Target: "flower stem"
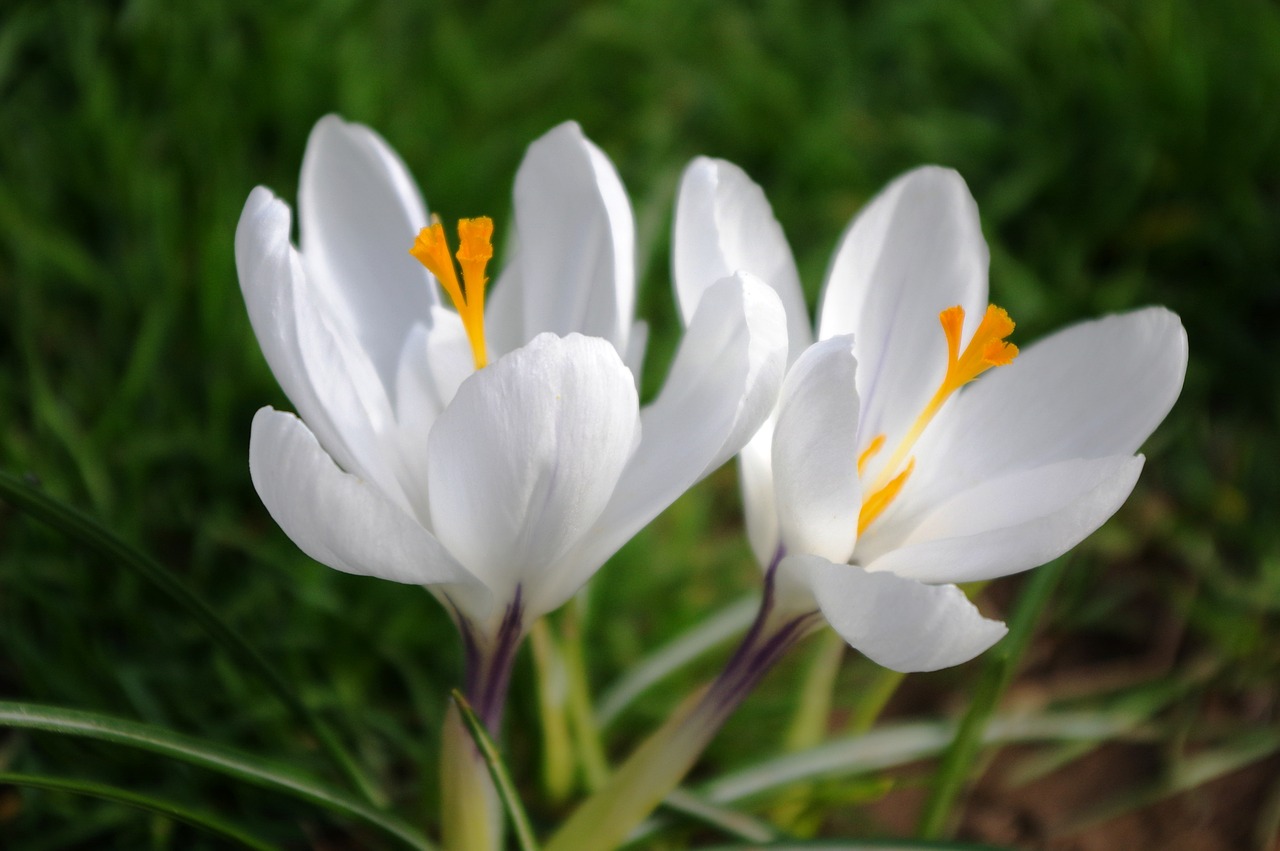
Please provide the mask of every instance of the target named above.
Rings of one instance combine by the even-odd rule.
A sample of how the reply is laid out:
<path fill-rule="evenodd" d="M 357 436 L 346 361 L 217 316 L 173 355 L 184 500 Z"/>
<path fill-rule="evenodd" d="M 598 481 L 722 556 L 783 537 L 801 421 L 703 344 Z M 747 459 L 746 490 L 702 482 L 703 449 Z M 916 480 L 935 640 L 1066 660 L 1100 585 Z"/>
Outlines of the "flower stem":
<path fill-rule="evenodd" d="M 501 804 L 486 761 L 475 745 L 473 737 L 460 716 L 457 705 L 452 704 L 444 721 L 441 760 L 441 815 L 443 845 L 449 851 L 499 851 L 503 843 L 503 816 Z M 510 676 L 516 652 L 524 636 L 524 622 L 520 588 L 497 623 L 480 630 L 462 617 L 457 617 L 466 655 L 466 696 L 476 715 L 494 740 L 498 740 Z"/>
<path fill-rule="evenodd" d="M 765 591 L 757 619 L 720 675 L 711 685 L 689 699 L 634 752 L 597 792 L 585 801 L 545 846 L 545 851 L 608 851 L 623 843 L 627 837 L 681 781 L 726 720 L 780 657 L 821 622 L 816 612 L 776 612 L 774 606 L 772 570 L 766 576 Z"/>
<path fill-rule="evenodd" d="M 487 765 L 462 720 L 456 704 L 450 704 L 444 721 L 441 773 L 442 838 L 444 847 L 450 851 L 498 851 L 502 845 L 502 810 Z"/>

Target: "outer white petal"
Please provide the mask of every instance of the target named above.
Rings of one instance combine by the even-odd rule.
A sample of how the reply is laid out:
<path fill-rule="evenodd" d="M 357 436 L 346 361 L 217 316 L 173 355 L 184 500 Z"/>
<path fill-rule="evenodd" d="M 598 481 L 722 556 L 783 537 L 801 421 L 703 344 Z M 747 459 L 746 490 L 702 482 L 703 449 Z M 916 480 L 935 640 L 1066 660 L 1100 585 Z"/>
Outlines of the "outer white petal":
<path fill-rule="evenodd" d="M 871 561 L 863 561 L 861 543 L 856 557 L 871 571 L 886 571 L 928 582 L 966 582 L 993 578 L 1038 566 L 1066 552 L 1092 533 L 1122 505 L 1135 484 L 1144 462 L 1144 457 L 1124 455 L 1098 459 L 1059 462 L 984 482 L 941 503 L 921 519 L 903 543 Z"/>
<path fill-rule="evenodd" d="M 958 394 L 930 427 L 918 447 L 916 473 L 921 493 L 935 500 L 1006 472 L 1073 458 L 1091 458 L 1134 453 L 1168 413 L 1180 392 L 1187 362 L 1187 340 L 1178 316 L 1162 308 L 1150 308 L 1071 326 L 1026 348 L 1011 365 L 990 371 Z"/>
<path fill-rule="evenodd" d="M 759 565 L 765 567 L 771 564 L 781 540 L 778 519 L 772 465 L 773 418 L 770 417 L 739 453 L 738 463 L 740 485 L 743 501 L 745 522 L 750 545 Z"/>
<path fill-rule="evenodd" d="M 290 215 L 286 205 L 260 186 L 250 194 L 237 228 L 235 250 L 238 275 L 251 322 L 265 357 L 279 383 L 324 447 L 344 469 L 377 482 L 391 496 L 402 502 L 396 478 L 383 452 L 380 437 L 391 427 L 392 415 L 385 392 L 365 354 L 341 323 L 336 322 L 315 294 L 297 254 L 289 243 Z"/>
<path fill-rule="evenodd" d="M 782 540 L 788 552 L 815 554 L 834 562 L 847 562 L 857 539 L 858 514 L 862 496 L 857 469 L 859 407 L 852 336 L 842 335 L 815 344 L 805 350 L 790 370 L 782 387 L 772 445 L 772 468 Z"/>
<path fill-rule="evenodd" d="M 863 443 L 884 432 L 891 446 L 915 418 L 940 381 L 946 366 L 946 342 L 937 318 L 941 311 L 956 304 L 966 309 L 966 341 L 986 308 L 988 251 L 981 233 L 977 208 L 961 177 L 951 170 L 927 166 L 898 178 L 872 200 L 848 227 L 834 256 L 822 294 L 817 338 L 854 333 L 864 429 Z"/>
<path fill-rule="evenodd" d="M 272 517 L 304 553 L 330 567 L 351 574 L 372 576 L 397 582 L 435 586 L 472 616 L 482 617 L 487 613 L 489 594 L 417 521 L 385 497 L 375 486 L 339 469 L 303 423 L 295 416 L 268 408 L 260 409 L 253 420 L 250 447 L 250 470 L 254 485 Z"/>
<path fill-rule="evenodd" d="M 966 662 L 992 646 L 1008 632 L 1003 623 L 985 618 L 955 585 L 930 585 L 886 573 L 870 573 L 854 566 L 831 563 L 813 556 L 794 556 L 783 561 L 801 560 L 809 571 L 818 605 L 829 623 L 852 646 L 878 664 L 902 672 L 932 671 Z"/>
<path fill-rule="evenodd" d="M 632 376 L 606 341 L 575 335 L 562 339 L 546 333 L 468 378 L 435 424 L 428 441 L 430 506 L 435 532 L 452 553 L 502 598 L 509 598 L 521 584 L 533 617 L 534 597 L 547 592 L 548 568 L 588 531 L 609 500 L 636 443 L 639 424 L 638 401 Z"/>
<path fill-rule="evenodd" d="M 519 266 L 515 278 L 501 281 L 501 286 L 521 290 L 524 343 L 543 330 L 561 334 L 577 332 L 606 339 L 625 357 L 634 313 L 635 281 L 634 218 L 621 181 L 607 157 L 583 135 L 581 128 L 572 121 L 557 126 L 530 145 L 516 176 L 515 210 L 518 245 L 512 263 Z"/>
<path fill-rule="evenodd" d="M 791 362 L 813 340 L 810 322 L 793 255 L 763 191 L 740 168 L 726 161 L 701 157 L 694 159 L 684 171 L 678 195 L 673 234 L 673 277 L 682 320 L 688 325 L 704 292 L 715 282 L 742 269 L 762 279 L 777 292 L 786 310 Z"/>
<path fill-rule="evenodd" d="M 683 340 L 661 394 L 642 414 L 642 439 L 613 496 L 593 530 L 562 562 L 558 587 L 566 591 L 562 598 L 548 601 L 548 609 L 559 605 L 597 570 L 618 549 L 693 484 L 737 453 L 767 418 L 777 398 L 786 362 L 785 314 L 774 291 L 750 276 L 740 275 L 722 281 L 707 291 Z"/>
<path fill-rule="evenodd" d="M 406 335 L 414 323 L 428 321 L 428 310 L 438 299 L 435 283 L 422 266 L 408 253 L 418 230 L 428 223 L 424 204 L 404 164 L 380 136 L 368 128 L 330 115 L 321 119 L 311 133 L 304 156 L 299 189 L 300 244 L 307 271 L 325 291 L 337 313 L 349 323 L 389 391 L 394 385 L 398 359 Z"/>

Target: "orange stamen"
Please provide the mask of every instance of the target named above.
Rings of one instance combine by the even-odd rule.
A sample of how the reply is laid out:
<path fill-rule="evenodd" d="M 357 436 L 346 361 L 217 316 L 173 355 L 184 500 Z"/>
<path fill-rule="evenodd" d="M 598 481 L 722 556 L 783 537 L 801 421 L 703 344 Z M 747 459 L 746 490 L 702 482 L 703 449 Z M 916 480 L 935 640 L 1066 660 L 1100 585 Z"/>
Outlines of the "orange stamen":
<path fill-rule="evenodd" d="M 863 475 L 866 465 L 880 450 L 884 445 L 887 439 L 883 433 L 875 437 L 867 447 L 859 456 L 857 464 L 857 471 L 859 476 Z"/>
<path fill-rule="evenodd" d="M 947 344 L 947 368 L 943 380 L 868 489 L 859 514 L 859 534 L 878 517 L 899 493 L 914 467 L 914 459 L 907 458 L 924 431 L 954 392 L 992 367 L 1009 365 L 1018 355 L 1017 346 L 1004 340 L 1013 332 L 1015 325 L 1005 310 L 992 304 L 987 307 L 982 320 L 967 345 L 961 351 L 960 342 L 965 316 L 963 307 L 954 306 L 941 311 L 939 318 Z M 876 438 L 858 458 L 858 473 L 862 475 L 864 466 L 882 447 L 885 438 L 882 434 Z M 905 463 L 907 467 L 899 473 Z"/>
<path fill-rule="evenodd" d="M 494 223 L 487 217 L 459 220 L 458 227 L 460 246 L 456 256 L 462 272 L 462 280 L 460 284 L 443 227 L 437 219 L 420 231 L 410 253 L 435 276 L 452 301 L 464 325 L 472 351 L 476 368 L 480 369 L 487 365 L 487 347 L 484 334 L 485 286 L 488 280 L 484 273 L 493 252 L 491 241 Z"/>

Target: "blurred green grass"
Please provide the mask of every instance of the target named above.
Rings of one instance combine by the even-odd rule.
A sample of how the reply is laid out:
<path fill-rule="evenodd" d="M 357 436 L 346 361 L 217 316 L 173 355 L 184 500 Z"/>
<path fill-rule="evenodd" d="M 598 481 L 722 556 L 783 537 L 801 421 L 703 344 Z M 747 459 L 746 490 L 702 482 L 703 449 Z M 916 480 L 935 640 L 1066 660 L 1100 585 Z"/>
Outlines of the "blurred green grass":
<path fill-rule="evenodd" d="M 700 0 L 606 3 L 371 4 L 356 2 L 10 2 L 0 12 L 0 468 L 36 477 L 49 492 L 85 507 L 179 572 L 304 687 L 407 808 L 432 797 L 435 728 L 461 662 L 452 626 L 423 592 L 339 575 L 306 560 L 272 524 L 250 487 L 245 454 L 251 413 L 265 403 L 288 407 L 257 350 L 236 286 L 231 235 L 248 189 L 261 182 L 292 201 L 305 138 L 316 118 L 331 111 L 376 127 L 406 159 L 435 211 L 506 218 L 512 176 L 527 143 L 557 122 L 575 117 L 616 162 L 638 211 L 643 285 L 639 309 L 654 325 L 645 388 L 657 387 L 677 337 L 666 266 L 671 203 L 680 168 L 702 152 L 735 160 L 764 186 L 795 249 L 811 303 L 837 236 L 851 215 L 897 172 L 931 161 L 959 168 L 977 198 L 992 251 L 992 296 L 1019 320 L 1019 343 L 1097 313 L 1162 302 L 1183 315 L 1193 352 L 1183 399 L 1147 448 L 1150 461 L 1135 497 L 1074 564 L 1049 615 L 1048 630 L 1085 648 L 1144 648 L 1157 621 L 1185 628 L 1176 663 L 1208 657 L 1216 673 L 1195 694 L 1203 706 L 1263 695 L 1251 724 L 1275 723 L 1280 662 L 1280 437 L 1280 14 L 1273 3 L 1112 0 L 723 4 Z M 324 767 L 285 714 L 156 592 L 0 507 L 0 695 L 121 713 Z M 733 471 L 724 470 L 686 497 L 625 550 L 597 579 L 587 647 L 598 684 L 757 581 L 739 526 Z M 43 737 L 0 738 L 0 763 L 179 790 L 185 801 L 211 801 L 284 838 L 298 811 L 206 777 L 111 749 Z M 17 847 L 213 848 L 183 829 L 95 802 L 46 793 L 0 794 L 0 834 Z M 729 730 L 735 738 L 785 710 L 799 665 L 777 677 Z M 616 732 L 629 742 L 680 692 L 660 688 Z M 511 730 L 534 729 L 529 671 L 518 672 Z M 510 735 L 514 766 L 533 787 L 532 736 Z M 965 671 L 921 679 L 945 693 Z M 844 677 L 855 687 L 868 670 L 851 663 Z"/>

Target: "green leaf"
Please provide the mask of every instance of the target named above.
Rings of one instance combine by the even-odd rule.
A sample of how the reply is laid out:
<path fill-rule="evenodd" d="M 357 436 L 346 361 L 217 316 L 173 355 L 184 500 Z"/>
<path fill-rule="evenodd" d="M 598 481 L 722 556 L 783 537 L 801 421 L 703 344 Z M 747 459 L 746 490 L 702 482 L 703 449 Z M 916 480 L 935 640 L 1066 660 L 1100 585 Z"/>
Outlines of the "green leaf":
<path fill-rule="evenodd" d="M 945 832 L 955 800 L 972 773 L 974 763 L 984 739 L 984 731 L 993 714 L 1018 662 L 1030 641 L 1040 614 L 1050 597 L 1067 563 L 1067 558 L 1060 558 L 1033 572 L 1024 587 L 1009 622 L 1009 633 L 987 656 L 969 708 L 943 758 L 921 816 L 918 831 L 923 838 L 938 839 Z"/>
<path fill-rule="evenodd" d="M 486 762 L 495 785 L 515 832 L 522 851 L 537 851 L 538 846 L 517 790 L 493 740 L 461 691 L 455 688 L 451 694 L 474 741 L 477 749 Z"/>
<path fill-rule="evenodd" d="M 775 758 L 724 775 L 701 786 L 698 793 L 713 803 L 728 804 L 787 787 L 794 783 L 882 770 L 937 755 L 953 741 L 956 727 L 951 722 L 921 721 L 881 727 L 863 735 L 832 740 L 806 751 Z M 1087 741 L 1109 738 L 1149 740 L 1148 731 L 1134 729 L 1132 716 L 1126 713 L 1061 712 L 1047 715 L 996 717 L 987 725 L 982 742 L 988 745 L 1033 742 Z"/>
<path fill-rule="evenodd" d="M 806 851 L 810 849 L 825 849 L 829 851 L 1006 851 L 1001 848 L 991 845 L 933 840 L 883 840 L 869 839 L 865 840 L 791 840 L 761 844 L 715 846 L 703 849 L 703 851 Z"/>
<path fill-rule="evenodd" d="M 712 803 L 688 791 L 677 789 L 669 794 L 662 803 L 662 807 L 711 826 L 730 836 L 751 842 L 768 842 L 778 838 L 779 832 L 773 825 L 748 814 Z"/>
<path fill-rule="evenodd" d="M 154 585 L 189 612 L 214 640 L 261 679 L 293 713 L 300 722 L 308 726 L 338 768 L 370 802 L 380 807 L 386 805 L 385 797 L 363 772 L 332 731 L 298 696 L 290 685 L 260 653 L 232 628 L 191 588 L 145 553 L 129 544 L 92 517 L 53 498 L 11 474 L 0 472 L 0 496 L 17 508 L 74 539 L 100 555 L 133 571 Z"/>
<path fill-rule="evenodd" d="M 220 817 L 163 799 L 92 781 L 16 773 L 0 773 L 0 784 L 5 784 L 67 792 L 101 798 L 165 816 L 230 840 L 257 851 L 281 851 L 280 847 L 255 837 Z"/>
<path fill-rule="evenodd" d="M 607 727 L 644 691 L 710 651 L 745 632 L 759 610 L 759 597 L 753 595 L 730 605 L 692 629 L 656 650 L 641 663 L 632 667 L 628 674 L 603 692 L 599 700 L 596 716 L 601 727 Z"/>
<path fill-rule="evenodd" d="M 86 711 L 0 700 L 0 726 L 46 731 L 101 740 L 133 747 L 166 756 L 313 804 L 335 813 L 357 819 L 380 829 L 420 851 L 433 851 L 433 846 L 416 830 L 399 819 L 293 769 L 244 752 L 147 724 Z"/>

